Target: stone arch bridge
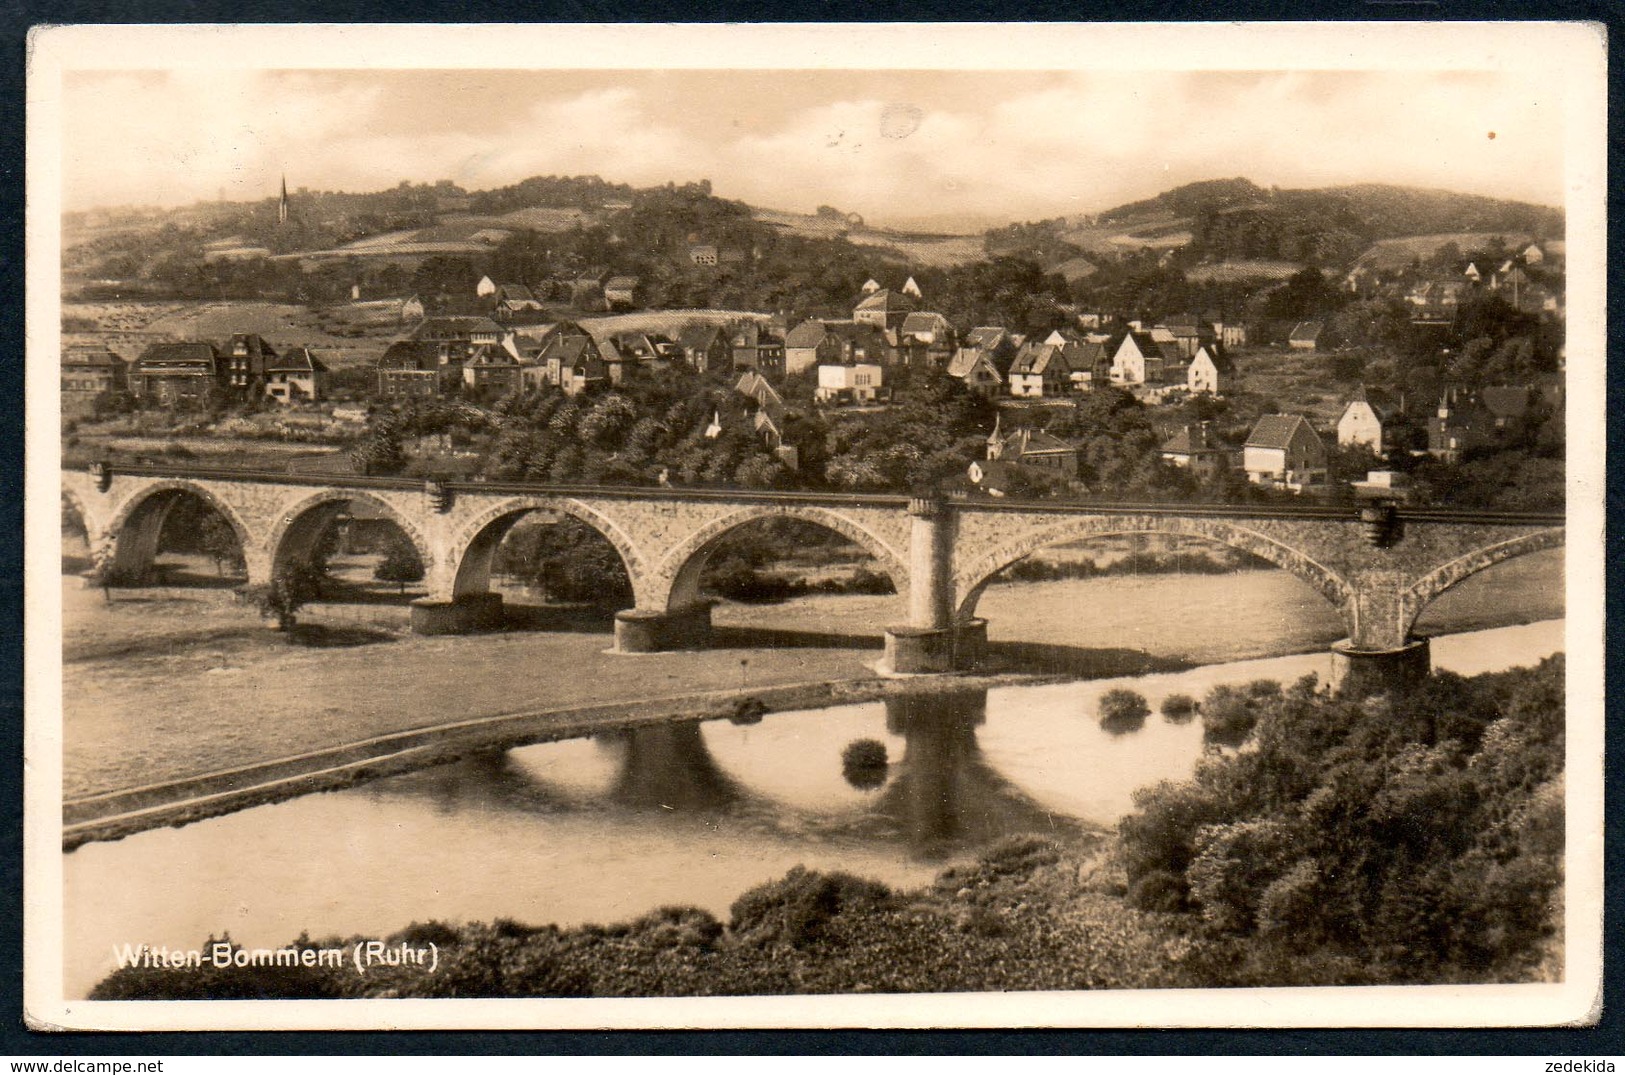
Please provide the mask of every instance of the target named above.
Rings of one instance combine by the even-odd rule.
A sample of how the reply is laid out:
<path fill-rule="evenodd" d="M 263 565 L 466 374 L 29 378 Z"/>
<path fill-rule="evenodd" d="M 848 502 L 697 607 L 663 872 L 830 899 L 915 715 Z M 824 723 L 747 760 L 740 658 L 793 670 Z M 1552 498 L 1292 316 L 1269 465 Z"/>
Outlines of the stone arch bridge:
<path fill-rule="evenodd" d="M 545 510 L 580 519 L 605 537 L 624 560 L 635 606 L 616 615 L 616 646 L 632 652 L 704 645 L 711 617 L 697 585 L 705 563 L 722 538 L 741 526 L 764 518 L 793 517 L 834 530 L 871 554 L 893 582 L 907 610 L 887 632 L 887 664 L 898 672 L 935 672 L 975 666 L 985 644 L 986 624 L 975 616 L 978 599 L 991 578 L 1006 566 L 1043 547 L 1096 536 L 1151 533 L 1203 538 L 1242 549 L 1302 578 L 1341 613 L 1348 636 L 1335 646 L 1341 669 L 1387 681 L 1427 670 L 1426 642 L 1412 637 L 1412 625 L 1429 602 L 1458 581 L 1505 559 L 1564 544 L 1563 516 L 1425 511 L 1382 505 L 1347 507 L 1060 504 L 1052 502 L 911 499 L 901 495 L 855 495 L 432 481 L 352 476 L 316 476 L 187 467 L 96 465 L 63 473 L 63 492 L 87 525 L 93 560 L 139 574 L 151 566 L 166 513 L 182 496 L 197 496 L 219 510 L 238 534 L 251 583 L 266 583 L 283 567 L 308 557 L 327 526 L 357 500 L 393 519 L 417 548 L 430 594 L 413 605 L 413 628 L 426 633 L 468 631 L 501 624 L 502 597 L 490 591 L 491 560 L 507 529 L 530 511 Z"/>

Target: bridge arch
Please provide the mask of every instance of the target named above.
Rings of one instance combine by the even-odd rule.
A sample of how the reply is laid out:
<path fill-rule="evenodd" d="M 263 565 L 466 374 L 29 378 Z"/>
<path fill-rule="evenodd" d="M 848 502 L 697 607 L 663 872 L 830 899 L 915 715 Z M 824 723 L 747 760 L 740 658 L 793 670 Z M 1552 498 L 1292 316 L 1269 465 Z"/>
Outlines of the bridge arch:
<path fill-rule="evenodd" d="M 468 520 L 456 533 L 451 543 L 447 569 L 451 574 L 449 585 L 451 597 L 488 592 L 493 558 L 507 532 L 525 515 L 540 510 L 567 515 L 591 527 L 606 539 L 619 555 L 632 586 L 638 605 L 642 607 L 645 570 L 643 557 L 630 537 L 619 524 L 588 504 L 571 498 L 540 496 L 520 496 L 504 500 L 485 509 Z"/>
<path fill-rule="evenodd" d="M 1526 534 L 1476 550 L 1445 563 L 1411 584 L 1400 596 L 1401 625 L 1407 634 L 1428 605 L 1446 591 L 1469 577 L 1507 560 L 1544 550 L 1563 547 L 1565 543 L 1565 529 L 1560 527 Z"/>
<path fill-rule="evenodd" d="M 181 496 L 188 495 L 198 498 L 218 513 L 233 529 L 245 559 L 252 559 L 257 547 L 252 532 L 233 506 L 205 485 L 184 479 L 170 479 L 144 484 L 119 504 L 106 524 L 104 549 L 116 567 L 123 571 L 137 575 L 146 573 L 155 559 L 164 522 L 170 510 Z"/>
<path fill-rule="evenodd" d="M 1346 578 L 1305 554 L 1255 530 L 1229 521 L 1215 518 L 1160 516 L 1076 516 L 1030 531 L 980 555 L 955 573 L 956 620 L 964 623 L 973 619 L 980 596 L 998 572 L 1033 552 L 1055 545 L 1098 537 L 1145 533 L 1197 538 L 1233 547 L 1276 565 L 1305 582 L 1347 617 L 1355 605 L 1356 589 Z"/>
<path fill-rule="evenodd" d="M 381 511 L 397 526 L 413 545 L 426 573 L 434 568 L 433 548 L 415 522 L 386 499 L 364 491 L 334 488 L 316 491 L 283 510 L 273 524 L 265 544 L 273 575 L 284 566 L 289 556 L 307 553 L 326 528 L 348 504 L 361 501 Z"/>
<path fill-rule="evenodd" d="M 728 535 L 742 526 L 765 519 L 795 519 L 822 527 L 845 537 L 874 558 L 900 595 L 908 593 L 909 571 L 906 556 L 866 527 L 834 510 L 813 505 L 795 504 L 757 504 L 731 512 L 702 526 L 683 540 L 664 557 L 650 582 L 650 604 L 644 605 L 644 595 L 639 594 L 639 607 L 668 611 L 698 601 L 700 579 L 710 556 Z"/>

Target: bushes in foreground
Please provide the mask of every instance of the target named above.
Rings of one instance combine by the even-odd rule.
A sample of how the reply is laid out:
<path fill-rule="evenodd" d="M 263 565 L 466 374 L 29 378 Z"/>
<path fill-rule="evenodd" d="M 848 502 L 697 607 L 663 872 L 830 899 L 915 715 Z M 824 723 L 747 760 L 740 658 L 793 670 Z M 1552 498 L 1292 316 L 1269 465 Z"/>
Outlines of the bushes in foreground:
<path fill-rule="evenodd" d="M 1136 795 L 1137 812 L 1123 819 L 1119 833 L 1133 907 L 1180 913 L 1183 927 L 1202 940 L 1203 975 L 1215 984 L 1289 984 L 1511 981 L 1537 976 L 1553 951 L 1561 918 L 1564 665 L 1559 655 L 1536 668 L 1467 679 L 1442 672 L 1410 696 L 1353 701 L 1333 697 L 1308 678 L 1283 692 L 1275 683 L 1216 689 L 1201 705 L 1203 720 L 1245 749 L 1209 755 L 1190 782 L 1161 784 Z"/>

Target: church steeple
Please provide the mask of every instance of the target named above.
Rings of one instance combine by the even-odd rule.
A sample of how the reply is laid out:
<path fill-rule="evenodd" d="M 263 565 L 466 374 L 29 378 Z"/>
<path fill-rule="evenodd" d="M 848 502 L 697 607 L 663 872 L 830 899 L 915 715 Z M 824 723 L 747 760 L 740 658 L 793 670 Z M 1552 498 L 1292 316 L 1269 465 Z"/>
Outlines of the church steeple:
<path fill-rule="evenodd" d="M 289 217 L 289 210 L 288 197 L 285 174 L 281 178 L 280 196 L 278 206 L 278 224 L 286 224 Z"/>

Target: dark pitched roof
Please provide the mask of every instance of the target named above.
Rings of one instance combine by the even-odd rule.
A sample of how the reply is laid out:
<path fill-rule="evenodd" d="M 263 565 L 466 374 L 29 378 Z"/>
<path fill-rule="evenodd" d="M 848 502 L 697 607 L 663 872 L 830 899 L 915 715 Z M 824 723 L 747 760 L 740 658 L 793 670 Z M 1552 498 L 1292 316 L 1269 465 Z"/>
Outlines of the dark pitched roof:
<path fill-rule="evenodd" d="M 998 368 L 984 349 L 972 347 L 962 347 L 955 352 L 946 369 L 948 375 L 959 378 L 966 378 L 980 362 L 984 363 L 998 376 Z"/>
<path fill-rule="evenodd" d="M 1350 398 L 1349 403 L 1366 402 L 1379 417 L 1385 420 L 1399 411 L 1398 401 L 1393 395 L 1384 389 L 1361 385 Z"/>
<path fill-rule="evenodd" d="M 116 370 L 127 365 L 123 358 L 107 348 L 81 347 L 64 349 L 61 360 L 62 365 L 69 366 L 107 367 Z"/>
<path fill-rule="evenodd" d="M 824 321 L 814 320 L 808 320 L 794 327 L 785 337 L 786 346 L 795 348 L 816 347 L 828 333 L 828 329 Z"/>
<path fill-rule="evenodd" d="M 915 309 L 913 300 L 906 295 L 886 289 L 881 289 L 863 297 L 856 305 L 855 310 L 895 310 L 911 312 Z"/>
<path fill-rule="evenodd" d="M 1211 426 L 1204 423 L 1194 426 L 1185 426 L 1161 447 L 1161 451 L 1170 454 L 1189 455 L 1205 453 L 1218 453 L 1228 451 L 1228 446 L 1219 441 L 1213 431 Z"/>
<path fill-rule="evenodd" d="M 1043 375 L 1053 363 L 1063 374 L 1071 372 L 1071 367 L 1067 359 L 1065 346 L 1029 341 L 1019 351 L 1011 367 L 1011 374 Z"/>
<path fill-rule="evenodd" d="M 727 337 L 721 326 L 712 323 L 700 322 L 691 322 L 682 329 L 678 336 L 677 343 L 687 351 L 708 350 L 719 337 Z"/>
<path fill-rule="evenodd" d="M 1300 426 L 1318 439 L 1309 423 L 1301 415 L 1269 414 L 1260 417 L 1245 442 L 1246 447 L 1276 448 L 1287 449 Z"/>
<path fill-rule="evenodd" d="M 136 362 L 137 367 L 184 365 L 207 366 L 210 372 L 214 371 L 219 355 L 214 345 L 204 341 L 189 341 L 174 343 L 156 343 L 148 346 Z"/>
<path fill-rule="evenodd" d="M 987 349 L 999 346 L 1008 338 L 1008 331 L 1002 327 L 992 326 L 980 326 L 972 329 L 964 338 L 965 346 L 970 347 Z"/>
<path fill-rule="evenodd" d="M 501 334 L 503 330 L 501 326 L 489 318 L 481 316 L 451 316 L 426 317 L 412 331 L 411 338 L 420 340 L 429 339 L 466 339 L 475 334 Z"/>
<path fill-rule="evenodd" d="M 285 354 L 267 361 L 265 367 L 266 373 L 281 372 L 327 372 L 327 367 L 305 347 L 295 347 Z"/>
<path fill-rule="evenodd" d="M 499 302 L 509 301 L 516 302 L 538 303 L 536 296 L 528 287 L 522 284 L 502 284 L 497 288 L 496 297 Z"/>
<path fill-rule="evenodd" d="M 383 370 L 433 370 L 438 364 L 438 349 L 434 344 L 423 341 L 411 340 L 393 342 L 383 353 L 377 363 L 377 368 Z"/>
<path fill-rule="evenodd" d="M 908 313 L 905 317 L 900 329 L 903 334 L 936 333 L 951 329 L 951 325 L 943 315 L 933 312 L 921 311 Z"/>

